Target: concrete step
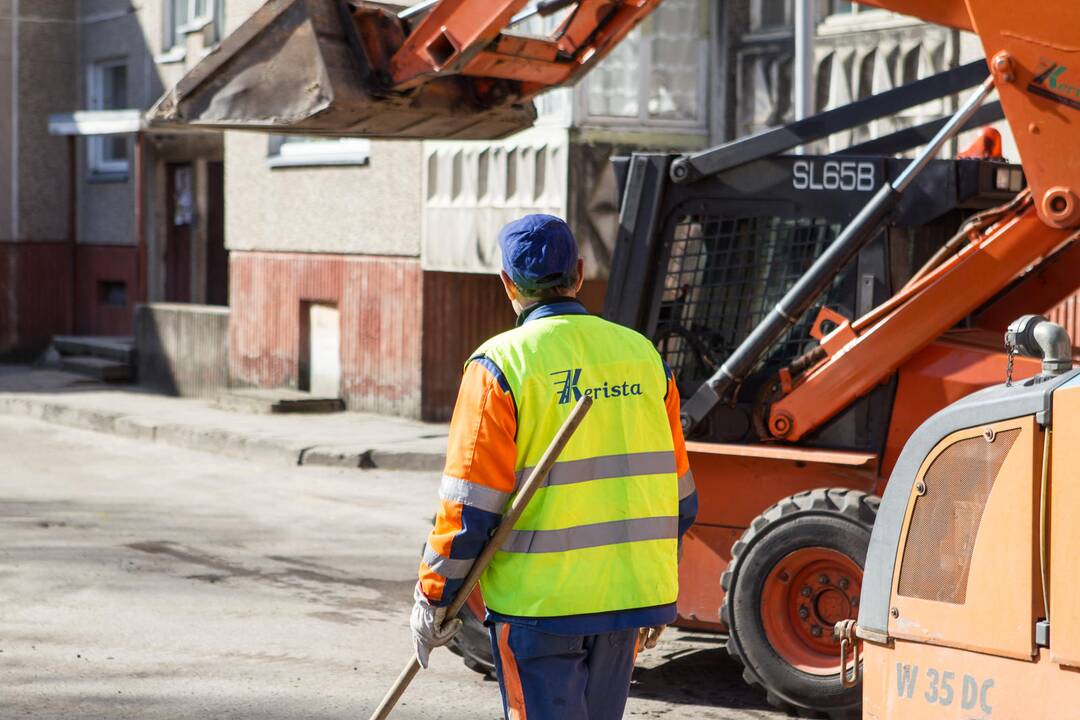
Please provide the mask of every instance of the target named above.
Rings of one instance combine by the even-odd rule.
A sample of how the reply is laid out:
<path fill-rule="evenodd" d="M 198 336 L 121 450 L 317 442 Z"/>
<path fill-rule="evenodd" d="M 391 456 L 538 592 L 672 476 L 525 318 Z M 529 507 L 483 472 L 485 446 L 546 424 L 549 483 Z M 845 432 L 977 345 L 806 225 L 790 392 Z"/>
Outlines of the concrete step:
<path fill-rule="evenodd" d="M 97 357 L 93 357 L 85 355 L 62 355 L 58 363 L 61 370 L 86 376 L 109 382 L 129 382 L 132 378 L 132 368 L 128 363 Z"/>
<path fill-rule="evenodd" d="M 130 337 L 116 336 L 54 336 L 53 345 L 62 356 L 89 356 L 122 363 L 133 363 L 135 355 L 134 339 Z"/>
<path fill-rule="evenodd" d="M 309 393 L 290 389 L 234 389 L 222 394 L 214 400 L 213 405 L 220 409 L 257 414 L 292 413 L 328 413 L 345 411 L 344 403 L 340 398 L 316 396 Z"/>

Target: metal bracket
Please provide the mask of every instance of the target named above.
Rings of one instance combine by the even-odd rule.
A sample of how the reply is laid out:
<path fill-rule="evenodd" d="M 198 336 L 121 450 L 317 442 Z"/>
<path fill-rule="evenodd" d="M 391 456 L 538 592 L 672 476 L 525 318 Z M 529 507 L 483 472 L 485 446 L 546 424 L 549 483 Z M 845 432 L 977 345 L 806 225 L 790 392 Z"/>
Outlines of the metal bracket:
<path fill-rule="evenodd" d="M 840 644 L 840 672 L 841 684 L 844 689 L 856 688 L 861 682 L 862 678 L 860 651 L 860 643 L 856 636 L 856 621 L 852 619 L 846 619 L 836 624 L 833 631 L 834 639 L 838 639 Z M 849 658 L 851 670 L 849 670 Z"/>
<path fill-rule="evenodd" d="M 1050 623 L 1046 620 L 1041 620 L 1035 623 L 1035 642 L 1038 647 L 1044 647 L 1049 648 L 1050 644 Z"/>

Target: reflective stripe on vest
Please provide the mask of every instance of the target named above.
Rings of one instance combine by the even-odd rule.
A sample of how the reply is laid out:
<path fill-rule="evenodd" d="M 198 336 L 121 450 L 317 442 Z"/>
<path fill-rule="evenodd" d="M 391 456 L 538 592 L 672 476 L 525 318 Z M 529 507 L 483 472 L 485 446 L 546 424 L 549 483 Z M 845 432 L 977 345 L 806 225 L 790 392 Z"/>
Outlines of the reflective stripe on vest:
<path fill-rule="evenodd" d="M 678 503 L 686 482 L 677 477 L 672 438 L 664 401 L 668 381 L 658 354 L 649 341 L 635 332 L 593 316 L 563 315 L 533 320 L 484 344 L 476 354 L 497 367 L 508 383 L 517 408 L 517 483 L 524 481 L 578 398 L 586 393 L 594 398 L 594 405 L 481 580 L 485 601 L 492 610 L 506 615 L 552 617 L 657 606 L 674 602 L 678 594 L 677 569 Z M 497 500 L 469 492 L 470 503 L 493 505 Z M 444 494 L 453 494 L 444 479 Z"/>

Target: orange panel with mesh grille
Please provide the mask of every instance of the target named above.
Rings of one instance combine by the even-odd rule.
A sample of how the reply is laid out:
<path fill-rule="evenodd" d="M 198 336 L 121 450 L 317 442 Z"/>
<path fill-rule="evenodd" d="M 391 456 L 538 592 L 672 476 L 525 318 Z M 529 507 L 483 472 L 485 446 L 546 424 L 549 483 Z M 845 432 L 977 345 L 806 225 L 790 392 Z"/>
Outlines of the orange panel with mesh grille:
<path fill-rule="evenodd" d="M 889 635 L 898 638 L 1021 659 L 1031 659 L 1034 651 L 1034 622 L 1042 612 L 1041 586 L 1038 577 L 1038 508 L 1043 432 L 1032 416 L 1028 416 L 963 430 L 943 438 L 922 463 L 909 502 L 894 574 Z"/>
<path fill-rule="evenodd" d="M 1019 433 L 1017 428 L 996 434 L 992 442 L 981 436 L 958 441 L 947 447 L 930 465 L 922 480 L 924 491 L 915 499 L 898 585 L 898 595 L 961 604 L 965 602 L 972 553 L 985 506 L 1001 468 Z"/>

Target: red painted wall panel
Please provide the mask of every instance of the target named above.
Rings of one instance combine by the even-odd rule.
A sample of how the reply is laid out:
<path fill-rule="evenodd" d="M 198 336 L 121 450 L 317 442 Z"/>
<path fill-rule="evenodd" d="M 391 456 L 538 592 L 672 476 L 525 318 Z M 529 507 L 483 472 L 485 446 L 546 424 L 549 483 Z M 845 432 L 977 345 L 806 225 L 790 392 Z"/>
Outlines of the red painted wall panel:
<path fill-rule="evenodd" d="M 79 244 L 76 269 L 78 298 L 75 333 L 89 335 L 133 335 L 134 306 L 136 301 L 138 261 L 136 247 L 130 246 L 94 245 Z M 119 304 L 112 304 L 103 287 L 106 283 L 123 284 L 126 301 Z"/>
<path fill-rule="evenodd" d="M 498 275 L 454 273 L 428 271 L 424 273 L 423 390 L 423 419 L 440 422 L 449 419 L 456 397 L 463 365 L 473 351 L 487 338 L 514 327 L 515 316 Z M 591 280 L 584 283 L 580 297 L 584 305 L 596 315 L 602 312 L 606 281 Z"/>
<path fill-rule="evenodd" d="M 71 267 L 71 245 L 65 242 L 22 242 L 18 243 L 0 243 L 0 355 L 20 359 L 31 358 L 45 348 L 53 335 L 71 331 L 72 294 Z"/>
<path fill-rule="evenodd" d="M 424 274 L 423 391 L 423 419 L 443 421 L 449 419 L 457 393 L 463 366 L 470 354 L 487 338 L 513 327 L 515 315 L 498 276 L 428 271 Z"/>
<path fill-rule="evenodd" d="M 368 256 L 234 251 L 230 255 L 230 302 L 231 312 L 229 350 L 230 378 L 238 384 L 265 387 L 298 387 L 303 343 L 307 343 L 302 316 L 305 303 L 322 302 L 336 305 L 340 314 L 342 395 L 349 409 L 418 417 L 420 413 L 422 279 L 418 259 Z"/>
<path fill-rule="evenodd" d="M 340 316 L 341 391 L 348 408 L 436 420 L 448 420 L 455 400 L 463 364 L 473 350 L 487 338 L 513 326 L 514 315 L 497 276 L 423 271 L 416 259 L 350 255 L 232 251 L 230 255 L 230 323 L 229 354 L 230 378 L 236 384 L 270 388 L 299 386 L 307 343 L 306 303 L 319 302 L 337 305 Z M 605 282 L 589 280 L 581 298 L 593 312 L 601 312 Z"/>

